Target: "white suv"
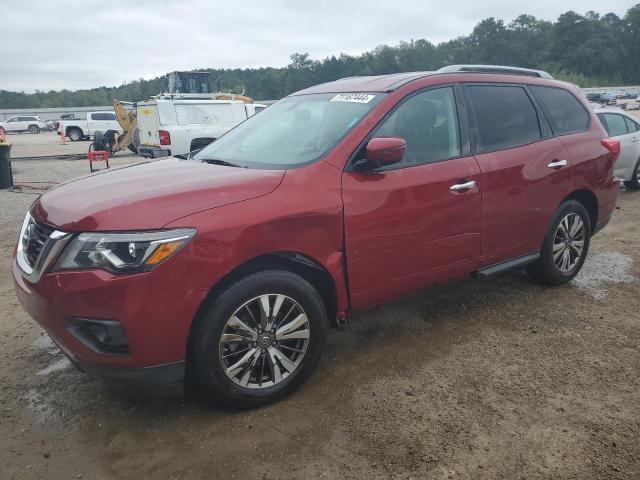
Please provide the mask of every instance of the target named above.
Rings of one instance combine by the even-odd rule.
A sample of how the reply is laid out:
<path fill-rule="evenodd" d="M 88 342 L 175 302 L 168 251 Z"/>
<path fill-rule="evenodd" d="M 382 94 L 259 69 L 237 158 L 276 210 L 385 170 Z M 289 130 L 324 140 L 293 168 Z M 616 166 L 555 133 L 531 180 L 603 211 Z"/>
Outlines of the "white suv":
<path fill-rule="evenodd" d="M 0 128 L 6 132 L 27 132 L 34 134 L 38 134 L 42 130 L 49 130 L 50 128 L 48 124 L 40 119 L 38 116 L 14 116 L 9 118 L 5 121 L 0 123 Z"/>

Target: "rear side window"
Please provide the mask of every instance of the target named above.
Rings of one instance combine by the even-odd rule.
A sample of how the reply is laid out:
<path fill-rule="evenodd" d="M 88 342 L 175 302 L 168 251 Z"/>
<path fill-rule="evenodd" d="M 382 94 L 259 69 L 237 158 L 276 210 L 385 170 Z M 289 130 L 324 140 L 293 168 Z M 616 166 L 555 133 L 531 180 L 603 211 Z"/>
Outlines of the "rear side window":
<path fill-rule="evenodd" d="M 616 114 L 605 113 L 600 116 L 604 119 L 603 123 L 609 135 L 613 137 L 618 136 L 625 135 L 628 133 L 627 126 L 625 119 L 622 115 Z"/>
<path fill-rule="evenodd" d="M 93 113 L 92 116 L 92 120 L 105 121 L 111 121 L 116 120 L 116 117 L 114 113 L 110 113 L 106 112 L 108 113 Z"/>
<path fill-rule="evenodd" d="M 228 123 L 233 122 L 233 116 L 232 105 L 228 103 L 222 103 L 218 104 L 176 104 L 175 108 L 178 124 L 211 124 Z"/>
<path fill-rule="evenodd" d="M 481 153 L 516 147 L 537 141 L 541 139 L 541 133 L 536 110 L 524 88 L 516 86 L 473 85 L 468 87 L 469 95 L 475 116 L 477 128 L 477 150 Z"/>
<path fill-rule="evenodd" d="M 569 92 L 560 88 L 550 87 L 530 86 L 532 93 L 545 113 L 552 128 L 555 134 L 560 135 L 581 132 L 587 129 L 589 124 L 589 115 L 581 103 Z"/>
<path fill-rule="evenodd" d="M 627 129 L 629 133 L 637 132 L 640 128 L 640 126 L 636 122 L 632 120 L 627 117 L 624 117 L 625 121 L 627 124 Z"/>

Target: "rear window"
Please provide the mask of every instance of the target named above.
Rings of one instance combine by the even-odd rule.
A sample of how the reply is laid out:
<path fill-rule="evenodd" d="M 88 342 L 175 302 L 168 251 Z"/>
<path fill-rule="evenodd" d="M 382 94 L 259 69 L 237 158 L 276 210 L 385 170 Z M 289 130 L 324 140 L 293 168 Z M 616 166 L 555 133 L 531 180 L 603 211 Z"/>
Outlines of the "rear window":
<path fill-rule="evenodd" d="M 228 103 L 220 104 L 176 104 L 175 107 L 177 119 L 177 123 L 182 125 L 187 124 L 209 124 L 228 123 L 233 122 L 233 118 L 232 105 Z"/>
<path fill-rule="evenodd" d="M 477 148 L 480 153 L 493 151 L 515 147 L 541 140 L 541 133 L 536 110 L 524 88 L 515 86 L 473 85 L 468 87 L 469 95 L 475 116 L 477 128 Z"/>
<path fill-rule="evenodd" d="M 531 86 L 531 91 L 546 115 L 554 134 L 561 135 L 580 132 L 586 130 L 589 124 L 589 114 L 581 103 L 569 92 L 563 89 L 552 87 Z"/>

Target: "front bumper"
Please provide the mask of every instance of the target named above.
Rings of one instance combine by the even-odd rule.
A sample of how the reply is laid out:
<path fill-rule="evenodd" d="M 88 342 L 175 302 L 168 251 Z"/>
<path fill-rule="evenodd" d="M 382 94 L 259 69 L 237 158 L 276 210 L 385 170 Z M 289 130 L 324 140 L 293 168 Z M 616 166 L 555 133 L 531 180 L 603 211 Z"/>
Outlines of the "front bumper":
<path fill-rule="evenodd" d="M 207 290 L 175 282 L 173 272 L 164 265 L 151 272 L 136 275 L 116 276 L 100 270 L 57 272 L 44 274 L 36 284 L 25 280 L 22 271 L 14 258 L 13 271 L 16 293 L 24 309 L 52 338 L 79 369 L 112 385 L 125 388 L 162 389 L 169 391 L 178 391 L 183 380 L 188 336 L 191 324 L 202 301 L 206 298 Z M 96 351 L 72 333 L 71 320 L 77 317 L 104 320 L 115 320 L 122 325 L 128 340 L 128 354 L 109 354 Z"/>
<path fill-rule="evenodd" d="M 59 344 L 58 345 L 77 369 L 91 376 L 116 389 L 128 392 L 137 391 L 142 391 L 162 396 L 180 395 L 183 391 L 185 374 L 185 361 L 180 361 L 167 364 L 146 367 L 130 368 L 116 368 L 92 365 L 83 362 L 72 353 Z"/>

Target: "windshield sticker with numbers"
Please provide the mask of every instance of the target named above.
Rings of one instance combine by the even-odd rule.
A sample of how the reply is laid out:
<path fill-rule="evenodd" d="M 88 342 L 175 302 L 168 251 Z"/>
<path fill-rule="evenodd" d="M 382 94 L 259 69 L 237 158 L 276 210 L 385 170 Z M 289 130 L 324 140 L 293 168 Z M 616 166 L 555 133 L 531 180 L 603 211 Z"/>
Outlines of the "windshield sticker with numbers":
<path fill-rule="evenodd" d="M 337 94 L 329 101 L 334 102 L 341 102 L 362 103 L 367 103 L 371 101 L 376 95 L 364 94 L 357 94 Z"/>

